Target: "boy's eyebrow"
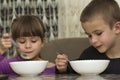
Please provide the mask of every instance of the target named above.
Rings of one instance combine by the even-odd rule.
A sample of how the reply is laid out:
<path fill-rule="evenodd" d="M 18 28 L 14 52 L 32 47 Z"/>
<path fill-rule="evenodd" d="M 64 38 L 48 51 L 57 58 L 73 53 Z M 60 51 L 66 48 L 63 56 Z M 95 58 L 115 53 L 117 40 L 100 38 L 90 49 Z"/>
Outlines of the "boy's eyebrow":
<path fill-rule="evenodd" d="M 84 33 L 88 35 L 90 33 L 85 32 Z"/>
<path fill-rule="evenodd" d="M 102 32 L 102 30 L 97 30 L 93 31 L 93 33 L 96 32 Z"/>
<path fill-rule="evenodd" d="M 103 32 L 100 30 L 96 30 L 91 33 L 95 33 L 99 31 L 99 32 Z M 85 34 L 89 35 L 88 34 L 90 33 L 85 32 Z"/>

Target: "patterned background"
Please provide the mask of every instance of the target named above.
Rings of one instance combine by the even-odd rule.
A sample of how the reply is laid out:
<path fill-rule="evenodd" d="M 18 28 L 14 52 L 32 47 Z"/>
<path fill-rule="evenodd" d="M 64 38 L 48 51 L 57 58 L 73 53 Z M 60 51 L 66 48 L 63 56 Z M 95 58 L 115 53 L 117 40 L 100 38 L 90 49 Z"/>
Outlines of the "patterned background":
<path fill-rule="evenodd" d="M 20 16 L 26 14 L 31 14 L 36 15 L 41 19 L 42 19 L 46 28 L 47 29 L 46 34 L 47 41 L 50 41 L 56 39 L 62 38 L 77 37 L 86 37 L 86 34 L 85 36 L 84 31 L 81 26 L 80 21 L 80 16 L 81 12 L 84 8 L 91 0 L 0 0 L 0 37 L 1 37 L 3 33 L 7 33 L 10 32 L 10 28 L 12 21 L 12 20 L 16 18 L 16 16 Z M 8 49 L 9 53 L 13 53 L 13 47 L 12 49 Z M 120 0 L 116 0 L 119 4 L 120 4 Z"/>
<path fill-rule="evenodd" d="M 32 14 L 36 15 L 41 19 L 42 19 L 44 23 L 47 30 L 46 35 L 48 41 L 61 38 L 76 37 L 86 37 L 85 33 L 84 35 L 84 30 L 82 28 L 79 20 L 81 12 L 84 8 L 91 0 L 0 0 L 0 37 L 2 36 L 2 32 L 3 33 L 9 32 L 12 21 L 16 16 L 18 16 L 26 14 Z M 116 0 L 119 4 L 120 4 L 120 0 Z"/>
<path fill-rule="evenodd" d="M 24 15 L 27 14 L 37 15 L 39 18 L 43 20 L 45 27 L 47 31 L 46 32 L 46 37 L 48 41 L 51 39 L 51 36 L 53 40 L 54 39 L 58 38 L 58 1 L 56 0 L 0 0 L 0 37 L 1 37 L 3 33 L 9 33 L 10 31 L 10 27 L 13 20 L 14 19 L 18 16 Z"/>

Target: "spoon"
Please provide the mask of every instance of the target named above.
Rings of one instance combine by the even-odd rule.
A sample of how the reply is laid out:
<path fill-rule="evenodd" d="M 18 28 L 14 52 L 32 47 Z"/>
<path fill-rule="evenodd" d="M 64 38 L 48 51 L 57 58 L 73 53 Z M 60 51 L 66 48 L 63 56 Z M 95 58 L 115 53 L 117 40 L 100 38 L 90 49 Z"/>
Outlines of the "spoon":
<path fill-rule="evenodd" d="M 24 59 L 30 59 L 27 55 L 21 52 L 20 51 L 20 56 Z M 11 38 L 12 41 L 14 46 L 18 49 L 19 48 L 15 41 Z"/>
<path fill-rule="evenodd" d="M 70 71 L 71 73 L 71 69 L 70 60 L 68 58 L 66 62 L 63 62 L 67 64 L 67 67 Z M 63 55 L 63 53 L 61 53 L 57 52 L 57 54 Z"/>
<path fill-rule="evenodd" d="M 56 54 L 63 55 L 63 53 L 56 52 L 58 53 Z M 68 58 L 67 62 L 71 61 L 69 60 Z"/>

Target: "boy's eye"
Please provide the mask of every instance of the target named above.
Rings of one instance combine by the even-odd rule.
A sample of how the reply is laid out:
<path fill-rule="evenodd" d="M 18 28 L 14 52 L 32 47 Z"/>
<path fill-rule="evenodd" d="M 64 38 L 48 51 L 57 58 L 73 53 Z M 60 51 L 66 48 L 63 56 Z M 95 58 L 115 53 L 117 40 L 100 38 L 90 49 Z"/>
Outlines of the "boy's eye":
<path fill-rule="evenodd" d="M 98 36 L 102 34 L 104 32 L 96 32 L 96 36 L 97 34 Z"/>
<path fill-rule="evenodd" d="M 103 32 L 101 31 L 98 31 L 94 32 L 94 35 L 100 36 Z M 90 39 L 92 36 L 91 34 L 87 34 Z"/>
<path fill-rule="evenodd" d="M 91 35 L 86 35 L 90 38 L 91 38 Z"/>
<path fill-rule="evenodd" d="M 93 37 L 92 36 L 91 34 L 86 33 L 86 34 L 88 37 L 89 38 Z"/>

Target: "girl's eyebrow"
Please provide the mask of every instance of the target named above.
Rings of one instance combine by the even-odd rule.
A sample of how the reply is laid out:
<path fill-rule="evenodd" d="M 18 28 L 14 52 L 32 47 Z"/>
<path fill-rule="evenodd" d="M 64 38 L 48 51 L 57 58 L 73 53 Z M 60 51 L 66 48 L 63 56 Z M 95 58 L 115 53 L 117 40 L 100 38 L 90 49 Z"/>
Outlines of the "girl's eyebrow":
<path fill-rule="evenodd" d="M 31 39 L 35 38 L 35 39 L 40 37 L 33 36 L 29 38 L 31 38 Z"/>

